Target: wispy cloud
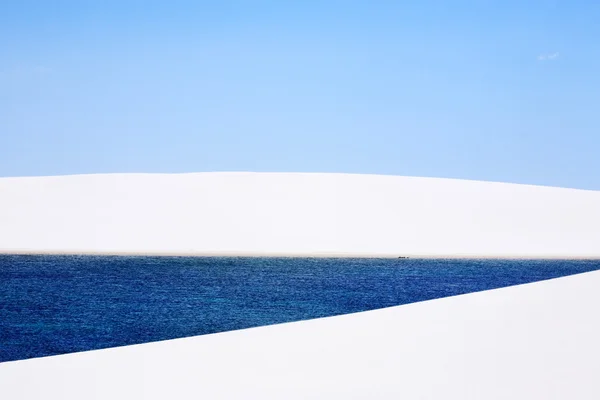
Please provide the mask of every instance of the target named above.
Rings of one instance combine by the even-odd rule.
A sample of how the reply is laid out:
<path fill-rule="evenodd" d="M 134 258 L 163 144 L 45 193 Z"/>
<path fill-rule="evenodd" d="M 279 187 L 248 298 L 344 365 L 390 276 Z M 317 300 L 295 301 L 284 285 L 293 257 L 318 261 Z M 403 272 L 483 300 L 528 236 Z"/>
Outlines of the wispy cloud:
<path fill-rule="evenodd" d="M 551 53 L 541 54 L 537 56 L 538 61 L 551 61 L 555 60 L 559 58 L 559 53 L 557 52 L 553 52 L 555 53 Z"/>

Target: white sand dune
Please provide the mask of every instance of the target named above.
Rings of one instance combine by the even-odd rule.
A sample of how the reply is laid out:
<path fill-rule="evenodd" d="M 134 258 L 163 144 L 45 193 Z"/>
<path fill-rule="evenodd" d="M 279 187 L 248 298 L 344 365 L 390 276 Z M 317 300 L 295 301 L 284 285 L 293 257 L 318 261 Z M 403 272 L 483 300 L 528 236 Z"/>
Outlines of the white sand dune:
<path fill-rule="evenodd" d="M 600 399 L 600 333 L 600 271 L 548 281 L 362 313 L 176 340 L 0 364 L 0 399 L 6 399 L 301 399 L 370 398 L 393 399 Z M 176 175 L 132 174 L 0 179 L 0 252 L 50 252 L 289 255 L 533 257 L 600 257 L 600 192 L 483 182 L 379 176 L 316 174 L 209 173 Z"/>
<path fill-rule="evenodd" d="M 92 399 L 352 399 L 561 399 L 596 400 L 600 398 L 600 315 L 597 311 L 600 282 L 600 271 L 552 280 L 350 315 L 111 349 L 0 364 L 0 399 L 52 399 L 69 400 Z"/>
<path fill-rule="evenodd" d="M 120 174 L 0 179 L 0 252 L 36 252 L 198 254 L 389 256 L 548 257 L 600 257 L 600 192 L 509 184 L 426 178 L 332 174 L 241 173 L 201 173 L 197 174 Z"/>

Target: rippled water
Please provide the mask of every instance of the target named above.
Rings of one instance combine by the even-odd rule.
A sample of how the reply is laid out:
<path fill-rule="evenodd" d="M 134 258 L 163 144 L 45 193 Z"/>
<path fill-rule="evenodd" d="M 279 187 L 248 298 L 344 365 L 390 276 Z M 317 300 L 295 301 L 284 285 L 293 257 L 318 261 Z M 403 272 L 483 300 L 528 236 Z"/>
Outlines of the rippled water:
<path fill-rule="evenodd" d="M 204 334 L 374 309 L 535 281 L 600 269 L 600 261 L 431 260 L 405 259 L 317 259 L 295 258 L 224 258 L 0 255 L 0 362 Z"/>

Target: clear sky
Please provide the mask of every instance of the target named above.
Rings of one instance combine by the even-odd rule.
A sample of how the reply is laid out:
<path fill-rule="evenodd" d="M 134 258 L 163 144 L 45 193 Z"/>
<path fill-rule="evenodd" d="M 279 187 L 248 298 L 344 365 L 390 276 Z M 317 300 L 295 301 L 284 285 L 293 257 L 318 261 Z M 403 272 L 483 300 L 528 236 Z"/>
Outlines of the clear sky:
<path fill-rule="evenodd" d="M 445 0 L 441 1 L 44 1 L 0 1 L 0 176 L 44 175 L 113 172 L 279 171 L 368 173 L 459 178 L 526 183 L 600 190 L 600 1 Z"/>

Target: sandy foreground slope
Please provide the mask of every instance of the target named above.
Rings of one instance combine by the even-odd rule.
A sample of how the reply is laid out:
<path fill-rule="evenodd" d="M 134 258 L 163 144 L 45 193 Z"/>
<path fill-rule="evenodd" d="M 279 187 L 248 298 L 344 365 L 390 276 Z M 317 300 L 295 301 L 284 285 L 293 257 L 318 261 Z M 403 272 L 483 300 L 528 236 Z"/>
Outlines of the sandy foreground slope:
<path fill-rule="evenodd" d="M 600 257 L 600 191 L 590 191 L 496 183 L 441 179 L 367 175 L 262 173 L 199 173 L 193 174 L 120 174 L 17 178 L 0 178 L 0 252 L 46 252 L 287 255 L 525 257 Z"/>
<path fill-rule="evenodd" d="M 600 314 L 597 309 L 599 303 L 600 271 L 552 280 L 355 314 L 161 342 L 0 364 L 0 398 L 7 399 L 247 399 L 589 399 L 600 399 Z"/>

